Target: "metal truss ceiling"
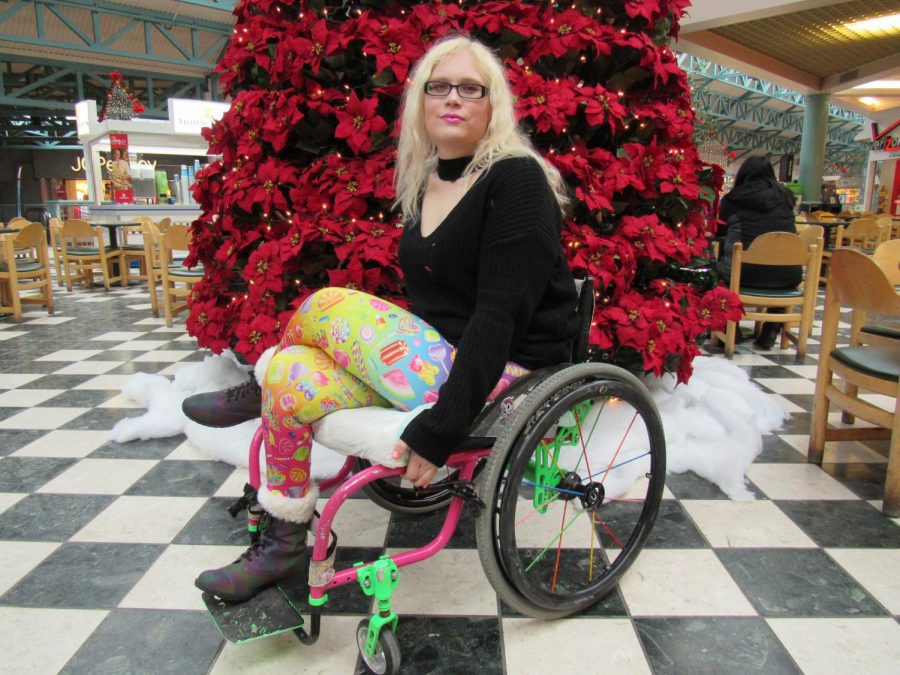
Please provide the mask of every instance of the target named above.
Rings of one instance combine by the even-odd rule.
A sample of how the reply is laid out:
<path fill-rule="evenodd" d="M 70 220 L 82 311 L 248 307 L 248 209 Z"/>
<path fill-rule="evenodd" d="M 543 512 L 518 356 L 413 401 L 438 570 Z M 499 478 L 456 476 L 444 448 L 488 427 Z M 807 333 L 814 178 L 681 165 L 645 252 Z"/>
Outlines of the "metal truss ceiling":
<path fill-rule="evenodd" d="M 722 142 L 739 156 L 757 152 L 777 155 L 799 153 L 805 102 L 803 95 L 785 88 L 687 54 L 678 54 L 679 64 L 687 73 L 693 84 L 692 98 L 695 109 L 720 121 Z M 854 140 L 866 122 L 862 116 L 831 105 L 825 154 L 834 161 L 855 161 L 868 150 L 864 145 Z"/>
<path fill-rule="evenodd" d="M 148 8 L 91 0 L 16 0 L 0 5 L 0 52 L 37 57 L 68 59 L 75 57 L 81 62 L 125 67 L 198 77 L 205 77 L 217 62 L 233 29 L 230 22 L 219 23 L 179 13 L 160 12 Z"/>

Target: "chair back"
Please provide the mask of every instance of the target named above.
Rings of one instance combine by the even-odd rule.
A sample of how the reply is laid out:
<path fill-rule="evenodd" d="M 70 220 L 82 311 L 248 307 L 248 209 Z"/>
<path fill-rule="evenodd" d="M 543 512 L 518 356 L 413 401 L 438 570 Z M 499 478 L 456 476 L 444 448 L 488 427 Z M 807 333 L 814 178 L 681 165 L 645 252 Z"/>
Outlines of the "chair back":
<path fill-rule="evenodd" d="M 6 223 L 5 227 L 8 229 L 13 229 L 20 230 L 30 224 L 29 220 L 23 217 L 15 217 Z"/>
<path fill-rule="evenodd" d="M 734 247 L 734 260 L 739 256 L 742 264 L 751 264 L 785 266 L 806 265 L 808 258 L 808 251 L 809 247 L 804 238 L 797 234 L 785 232 L 768 232 L 754 239 L 750 246 L 745 250 L 740 242 L 736 243 Z"/>
<path fill-rule="evenodd" d="M 156 222 L 155 225 L 158 232 L 165 232 L 172 224 L 171 218 L 165 217 Z"/>
<path fill-rule="evenodd" d="M 26 223 L 15 235 L 10 237 L 12 244 L 15 249 L 33 249 L 38 254 L 43 253 L 46 257 L 47 242 L 43 225 L 36 222 L 34 223 Z"/>
<path fill-rule="evenodd" d="M 860 218 L 847 225 L 838 226 L 835 242 L 835 248 L 845 247 L 872 250 L 885 240 L 885 230 L 872 218 Z"/>
<path fill-rule="evenodd" d="M 878 265 L 885 274 L 889 281 L 895 286 L 900 285 L 900 239 L 892 239 L 881 244 L 877 247 L 872 257 L 873 261 Z"/>
<path fill-rule="evenodd" d="M 802 227 L 798 225 L 797 228 L 797 234 L 806 242 L 807 246 L 811 245 L 815 243 L 821 247 L 824 239 L 824 230 L 823 226 L 817 225 L 807 225 Z"/>
<path fill-rule="evenodd" d="M 71 219 L 64 222 L 62 230 L 63 238 L 62 245 L 66 246 L 69 242 L 81 239 L 94 240 L 98 239 L 98 234 L 90 224 L 86 221 L 78 219 Z"/>
<path fill-rule="evenodd" d="M 190 247 L 191 236 L 189 226 L 181 225 L 171 225 L 164 231 L 159 233 L 159 241 L 164 254 L 171 260 L 171 255 L 173 251 L 188 251 Z"/>
<path fill-rule="evenodd" d="M 876 262 L 861 252 L 850 249 L 839 249 L 832 254 L 831 271 L 826 297 L 844 306 L 859 310 L 881 314 L 896 315 L 900 314 L 900 298 L 895 291 L 894 286 Z"/>

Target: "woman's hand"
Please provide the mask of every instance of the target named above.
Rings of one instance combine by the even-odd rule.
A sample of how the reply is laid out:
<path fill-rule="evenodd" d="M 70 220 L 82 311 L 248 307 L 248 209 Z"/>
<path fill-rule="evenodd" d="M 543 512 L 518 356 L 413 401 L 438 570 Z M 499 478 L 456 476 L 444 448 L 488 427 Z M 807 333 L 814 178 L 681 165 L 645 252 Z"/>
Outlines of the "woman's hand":
<path fill-rule="evenodd" d="M 402 441 L 398 441 L 395 445 L 391 455 L 396 459 L 398 459 L 408 452 L 409 458 L 405 473 L 400 477 L 413 483 L 415 487 L 427 487 L 433 479 L 439 467 L 426 460 L 410 449 L 408 445 Z"/>

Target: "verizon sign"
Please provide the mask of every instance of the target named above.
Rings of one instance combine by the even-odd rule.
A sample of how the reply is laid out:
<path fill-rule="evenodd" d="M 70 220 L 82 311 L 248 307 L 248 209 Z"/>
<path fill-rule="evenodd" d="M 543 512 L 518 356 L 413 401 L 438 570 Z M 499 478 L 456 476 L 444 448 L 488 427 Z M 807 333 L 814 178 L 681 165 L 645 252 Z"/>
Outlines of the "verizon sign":
<path fill-rule="evenodd" d="M 892 134 L 892 132 L 900 133 L 900 120 L 897 120 L 883 131 L 879 131 L 879 127 L 877 123 L 872 122 L 872 151 L 878 151 L 895 152 L 900 151 L 900 138 Z"/>

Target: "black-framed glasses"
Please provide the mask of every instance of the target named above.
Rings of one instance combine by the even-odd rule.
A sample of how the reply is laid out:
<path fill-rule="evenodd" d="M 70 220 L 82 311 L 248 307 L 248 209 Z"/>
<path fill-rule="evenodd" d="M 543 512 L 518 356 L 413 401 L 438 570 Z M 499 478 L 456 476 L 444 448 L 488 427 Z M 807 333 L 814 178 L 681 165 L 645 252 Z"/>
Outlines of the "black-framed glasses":
<path fill-rule="evenodd" d="M 443 81 L 429 81 L 425 83 L 424 91 L 427 95 L 435 97 L 447 97 L 454 88 L 457 92 L 460 98 L 469 99 L 480 99 L 486 96 L 489 91 L 487 87 L 479 84 L 471 83 L 463 83 L 454 85 Z"/>

